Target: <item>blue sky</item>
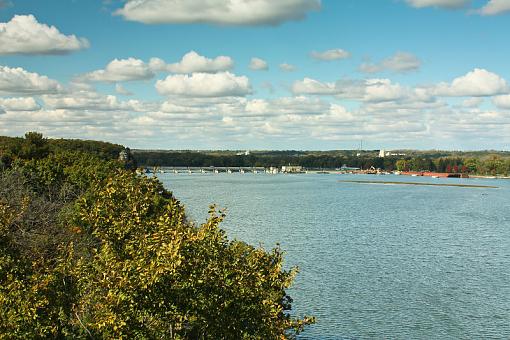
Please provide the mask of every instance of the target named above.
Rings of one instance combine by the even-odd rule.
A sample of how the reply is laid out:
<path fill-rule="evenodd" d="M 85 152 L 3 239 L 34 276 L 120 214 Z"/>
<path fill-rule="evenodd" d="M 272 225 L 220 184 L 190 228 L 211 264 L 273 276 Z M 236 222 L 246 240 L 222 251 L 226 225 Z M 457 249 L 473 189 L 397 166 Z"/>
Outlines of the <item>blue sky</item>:
<path fill-rule="evenodd" d="M 472 149 L 510 149 L 510 46 L 507 42 L 510 29 L 510 0 L 321 0 L 130 0 L 126 1 L 58 0 L 41 1 L 0 0 L 0 134 L 21 136 L 25 131 L 37 130 L 48 136 L 106 140 L 138 148 L 189 149 L 347 149 L 356 148 L 362 138 L 367 148 Z M 252 58 L 261 58 L 267 67 L 250 68 Z M 293 70 L 282 70 L 283 63 Z"/>

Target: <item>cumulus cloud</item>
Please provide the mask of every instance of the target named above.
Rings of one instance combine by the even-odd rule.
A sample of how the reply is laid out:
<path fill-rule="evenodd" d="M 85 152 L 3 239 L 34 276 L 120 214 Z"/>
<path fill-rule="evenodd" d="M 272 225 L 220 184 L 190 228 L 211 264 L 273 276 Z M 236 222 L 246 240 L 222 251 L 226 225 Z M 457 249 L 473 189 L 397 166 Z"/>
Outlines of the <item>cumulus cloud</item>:
<path fill-rule="evenodd" d="M 434 99 L 429 90 L 421 88 L 413 88 L 394 83 L 388 79 L 368 79 L 364 80 L 342 79 L 335 82 L 322 82 L 309 78 L 293 82 L 292 91 L 295 95 L 331 95 L 339 98 L 356 100 L 362 103 L 371 103 L 397 101 L 401 104 L 404 103 L 432 103 Z"/>
<path fill-rule="evenodd" d="M 5 66 L 0 66 L 0 94 L 31 95 L 60 92 L 62 89 L 61 85 L 55 80 L 49 78 L 38 74 L 29 72 L 21 68 L 12 68 Z"/>
<path fill-rule="evenodd" d="M 89 48 L 89 42 L 84 38 L 79 38 L 74 35 L 64 35 L 55 27 L 39 23 L 33 15 L 16 15 L 8 22 L 4 23 L 0 23 L 0 55 L 23 54 L 65 54 L 85 48 Z"/>
<path fill-rule="evenodd" d="M 371 79 L 367 80 L 364 99 L 366 101 L 372 102 L 389 101 L 393 101 L 401 99 L 409 95 L 408 90 L 399 84 L 394 84 L 388 79 Z"/>
<path fill-rule="evenodd" d="M 260 99 L 254 99 L 246 102 L 244 111 L 251 116 L 269 116 L 292 115 L 318 115 L 328 110 L 330 106 L 328 102 L 315 98 L 311 98 L 304 96 L 295 96 L 293 97 L 283 97 L 270 100 Z"/>
<path fill-rule="evenodd" d="M 409 5 L 416 8 L 435 7 L 443 8 L 448 9 L 457 9 L 466 7 L 472 0 L 405 0 Z"/>
<path fill-rule="evenodd" d="M 335 82 L 323 82 L 309 78 L 305 78 L 294 82 L 292 88 L 292 92 L 296 95 L 333 95 L 339 98 L 349 99 L 362 100 L 366 93 L 367 81 L 363 80 L 341 79 Z"/>
<path fill-rule="evenodd" d="M 493 97 L 492 101 L 494 105 L 501 109 L 510 109 L 510 95 L 503 95 L 499 96 Z"/>
<path fill-rule="evenodd" d="M 178 148 L 230 147 L 238 149 L 241 144 L 247 148 L 284 148 L 292 145 L 310 149 L 318 141 L 323 141 L 322 145 L 339 146 L 338 142 L 344 142 L 343 146 L 348 147 L 364 136 L 370 135 L 372 140 L 385 145 L 417 145 L 428 142 L 430 147 L 448 147 L 453 142 L 464 140 L 465 135 L 492 146 L 496 137 L 501 145 L 509 142 L 508 129 L 510 118 L 507 111 L 490 110 L 486 111 L 438 102 L 422 102 L 407 100 L 415 95 L 413 90 L 385 79 L 372 79 L 364 82 L 364 86 L 369 88 L 366 99 L 378 101 L 362 101 L 360 106 L 348 108 L 322 98 L 303 96 L 304 95 L 269 99 L 237 97 L 170 97 L 164 102 L 145 103 L 133 100 L 122 101 L 111 95 L 105 95 L 86 90 L 75 90 L 56 95 L 42 95 L 39 109 L 32 107 L 37 111 L 24 111 L 31 106 L 26 97 L 20 97 L 17 103 L 12 99 L 10 108 L 0 101 L 0 133 L 18 134 L 35 129 L 49 135 L 85 138 L 100 138 L 140 147 L 162 147 L 160 136 L 164 134 L 176 134 L 171 147 Z M 334 84 L 338 89 L 342 86 L 340 81 Z M 206 74 L 213 77 L 218 74 Z"/>
<path fill-rule="evenodd" d="M 477 108 L 483 103 L 484 99 L 483 97 L 470 97 L 472 98 L 468 98 L 462 101 L 462 106 L 466 108 Z"/>
<path fill-rule="evenodd" d="M 399 73 L 403 73 L 419 69 L 421 65 L 421 61 L 414 55 L 410 53 L 402 52 L 397 52 L 396 54 L 390 57 L 385 59 L 378 63 L 364 63 L 360 65 L 359 70 L 365 73 L 375 73 L 387 71 Z"/>
<path fill-rule="evenodd" d="M 321 52 L 313 51 L 310 53 L 311 57 L 318 60 L 329 61 L 348 58 L 352 55 L 349 52 L 342 49 L 332 49 L 325 51 Z"/>
<path fill-rule="evenodd" d="M 454 79 L 450 84 L 444 82 L 437 85 L 432 91 L 435 95 L 442 96 L 453 96 L 451 97 L 460 96 L 458 97 L 467 96 L 478 97 L 499 95 L 509 93 L 509 88 L 505 79 L 496 74 L 483 69 L 475 68 L 473 71 L 469 72 L 465 75 Z"/>
<path fill-rule="evenodd" d="M 207 73 L 194 73 L 191 75 L 169 75 L 166 79 L 157 81 L 156 86 L 157 91 L 163 95 L 174 95 L 190 97 L 217 97 L 240 96 L 244 96 L 251 93 L 251 86 L 248 78 L 244 76 L 237 76 L 229 72 L 222 72 L 213 74 Z"/>
<path fill-rule="evenodd" d="M 231 70 L 234 65 L 234 61 L 229 56 L 219 56 L 213 59 L 208 58 L 200 55 L 194 51 L 190 51 L 182 57 L 181 62 L 170 64 L 166 64 L 162 59 L 156 58 L 152 58 L 149 63 L 151 69 L 155 71 L 165 71 L 173 73 L 192 73 L 196 72 L 207 73 L 212 73 Z"/>
<path fill-rule="evenodd" d="M 253 57 L 250 62 L 249 67 L 250 69 L 255 70 L 268 70 L 268 65 L 266 61 L 262 59 L 255 57 Z"/>
<path fill-rule="evenodd" d="M 287 63 L 283 63 L 279 65 L 279 67 L 282 71 L 287 72 L 292 72 L 296 70 L 295 66 Z"/>
<path fill-rule="evenodd" d="M 481 8 L 479 12 L 483 15 L 496 15 L 508 12 L 510 11 L 510 1 L 506 0 L 490 0 L 486 5 Z"/>
<path fill-rule="evenodd" d="M 122 102 L 118 100 L 116 96 L 110 95 L 103 95 L 95 92 L 83 91 L 61 95 L 46 95 L 42 96 L 46 108 L 54 110 L 58 109 L 75 110 L 99 110 L 103 111 L 120 110 L 133 110 L 133 107 L 127 102 Z"/>
<path fill-rule="evenodd" d="M 321 0 L 221 0 L 175 0 L 171 1 L 163 0 L 127 0 L 125 5 L 114 13 L 122 16 L 128 20 L 141 22 L 147 24 L 177 24 L 200 23 L 227 25 L 277 25 L 290 20 L 302 20 L 308 12 L 321 9 Z"/>
<path fill-rule="evenodd" d="M 94 71 L 81 76 L 77 79 L 82 80 L 100 82 L 118 82 L 127 81 L 144 80 L 153 78 L 154 74 L 150 67 L 141 60 L 133 58 L 126 59 L 114 59 L 103 69 Z"/>
<path fill-rule="evenodd" d="M 34 98 L 30 97 L 15 97 L 13 98 L 0 98 L 0 110 L 3 109 L 5 113 L 5 111 L 35 111 L 40 109 L 40 105 L 36 102 Z"/>
<path fill-rule="evenodd" d="M 461 9 L 466 7 L 474 1 L 471 0 L 405 0 L 411 6 L 417 8 L 434 7 L 448 9 Z M 476 10 L 470 12 L 488 16 L 493 15 L 497 15 L 505 13 L 510 12 L 510 2 L 507 0 L 489 0 L 486 4 L 480 8 Z"/>
<path fill-rule="evenodd" d="M 318 81 L 314 79 L 309 78 L 305 78 L 302 80 L 293 82 L 292 91 L 295 94 L 321 95 L 331 95 L 340 93 L 338 88 L 337 90 L 335 83 L 327 83 Z"/>

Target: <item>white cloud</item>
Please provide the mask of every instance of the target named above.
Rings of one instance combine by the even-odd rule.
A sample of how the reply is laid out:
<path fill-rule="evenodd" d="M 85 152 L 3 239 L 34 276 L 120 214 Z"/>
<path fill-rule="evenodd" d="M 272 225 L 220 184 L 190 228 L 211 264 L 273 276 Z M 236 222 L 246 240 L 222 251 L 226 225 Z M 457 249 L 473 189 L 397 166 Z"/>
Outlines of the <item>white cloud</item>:
<path fill-rule="evenodd" d="M 253 57 L 250 62 L 249 68 L 253 70 L 268 70 L 268 65 L 266 61 L 262 59 L 255 57 Z"/>
<path fill-rule="evenodd" d="M 349 58 L 351 55 L 349 52 L 342 49 L 332 49 L 327 51 L 319 52 L 315 51 L 311 52 L 311 57 L 315 59 L 326 61 L 330 61 L 334 60 L 343 59 Z"/>
<path fill-rule="evenodd" d="M 251 115 L 270 116 L 293 115 L 318 115 L 328 110 L 331 104 L 316 98 L 311 98 L 303 96 L 296 96 L 294 97 L 283 97 L 270 100 L 258 99 L 251 100 L 246 103 L 245 111 Z"/>
<path fill-rule="evenodd" d="M 295 94 L 321 95 L 329 95 L 338 94 L 339 90 L 336 88 L 335 83 L 325 83 L 309 78 L 305 78 L 301 81 L 295 81 L 292 87 L 292 92 Z"/>
<path fill-rule="evenodd" d="M 61 96 L 59 95 L 46 95 L 42 97 L 46 108 L 54 110 L 58 109 L 77 110 L 101 110 L 106 111 L 119 108 L 119 103 L 116 97 L 111 95 L 105 96 L 100 95 L 94 92 L 81 91 Z"/>
<path fill-rule="evenodd" d="M 294 82 L 292 88 L 292 92 L 296 95 L 330 95 L 340 99 L 348 99 L 358 101 L 360 104 L 381 103 L 393 102 L 400 107 L 404 105 L 407 107 L 419 107 L 421 108 L 438 105 L 429 89 L 408 87 L 392 82 L 388 79 L 369 79 L 363 80 L 341 79 L 335 82 L 321 82 L 307 77 L 302 80 Z"/>
<path fill-rule="evenodd" d="M 13 98 L 0 98 L 0 109 L 3 109 L 5 111 L 35 111 L 40 109 L 39 105 L 34 98 L 30 97 L 17 97 Z"/>
<path fill-rule="evenodd" d="M 371 79 L 367 81 L 365 92 L 364 100 L 369 102 L 392 101 L 403 99 L 404 97 L 409 95 L 408 90 L 399 84 L 394 84 L 388 79 Z"/>
<path fill-rule="evenodd" d="M 283 63 L 279 65 L 279 67 L 282 71 L 287 72 L 291 72 L 295 71 L 295 66 L 287 63 Z"/>
<path fill-rule="evenodd" d="M 78 90 L 74 91 L 69 91 L 61 94 L 47 95 L 40 96 L 46 109 L 55 110 L 91 111 L 117 111 L 144 112 L 150 110 L 157 109 L 159 105 L 141 102 L 137 100 L 120 101 L 115 95 L 107 95 L 99 93 L 93 90 Z"/>
<path fill-rule="evenodd" d="M 472 0 L 405 0 L 409 5 L 416 8 L 435 7 L 443 8 L 448 9 L 457 9 L 466 7 Z"/>
<path fill-rule="evenodd" d="M 362 109 L 368 113 L 384 116 L 391 115 L 394 117 L 410 117 L 422 115 L 428 110 L 435 110 L 442 109 L 448 105 L 444 102 L 432 100 L 430 101 L 420 101 L 412 97 L 404 97 L 404 100 L 390 101 L 384 101 L 366 102 L 362 105 Z"/>
<path fill-rule="evenodd" d="M 57 81 L 35 73 L 28 72 L 21 68 L 10 68 L 6 66 L 0 66 L 0 94 L 32 95 L 51 93 L 56 93 L 62 90 L 61 86 Z"/>
<path fill-rule="evenodd" d="M 157 91 L 163 95 L 173 95 L 189 97 L 215 97 L 238 96 L 244 96 L 251 93 L 251 86 L 248 78 L 244 76 L 237 76 L 229 72 L 215 73 L 217 74 L 203 73 L 194 73 L 191 75 L 169 75 L 166 79 L 157 81 L 156 86 Z"/>
<path fill-rule="evenodd" d="M 400 73 L 412 71 L 419 69 L 421 65 L 421 61 L 414 55 L 410 53 L 402 52 L 397 52 L 396 54 L 375 64 L 373 63 L 364 63 L 360 65 L 359 70 L 365 73 L 375 73 L 387 71 L 395 72 Z"/>
<path fill-rule="evenodd" d="M 141 22 L 147 24 L 174 24 L 203 23 L 225 25 L 276 25 L 286 21 L 303 19 L 309 11 L 321 9 L 321 0 L 315 0 L 196 0 L 192 1 L 186 0 L 127 0 L 126 4 L 114 13 L 122 16 L 128 20 Z"/>
<path fill-rule="evenodd" d="M 491 96 L 509 93 L 509 88 L 505 79 L 496 74 L 483 69 L 477 68 L 463 76 L 454 79 L 451 84 L 443 83 L 438 84 L 433 90 L 433 94 L 440 96 L 471 96 L 476 97 Z"/>
<path fill-rule="evenodd" d="M 182 57 L 181 62 L 170 64 L 166 64 L 162 59 L 156 58 L 152 58 L 149 63 L 150 67 L 155 71 L 166 71 L 174 73 L 192 73 L 196 72 L 207 73 L 213 73 L 231 70 L 234 65 L 232 58 L 225 56 L 219 56 L 213 59 L 207 58 L 198 54 L 194 51 L 190 51 Z"/>
<path fill-rule="evenodd" d="M 411 89 L 393 83 L 388 79 L 371 79 L 358 81 L 350 80 L 340 80 L 335 83 L 322 82 L 308 78 L 304 78 L 303 80 L 294 82 L 292 89 L 293 94 L 322 95 L 334 95 L 340 98 L 347 98 L 370 102 L 391 101 L 403 99 L 411 96 L 418 97 Z"/>
<path fill-rule="evenodd" d="M 483 15 L 495 15 L 504 13 L 510 11 L 510 1 L 506 0 L 490 0 L 486 5 L 481 8 L 479 12 Z"/>
<path fill-rule="evenodd" d="M 81 80 L 101 82 L 118 82 L 127 81 L 144 80 L 153 78 L 154 74 L 150 67 L 141 60 L 133 58 L 126 59 L 114 59 L 103 69 L 94 71 L 77 78 Z"/>
<path fill-rule="evenodd" d="M 89 42 L 84 38 L 79 38 L 74 35 L 64 35 L 55 27 L 39 23 L 33 15 L 16 15 L 8 23 L 0 23 L 0 55 L 21 54 L 63 54 L 68 53 L 89 47 Z"/>
<path fill-rule="evenodd" d="M 462 106 L 466 108 L 477 108 L 483 103 L 484 99 L 483 97 L 470 97 L 472 98 L 468 98 L 462 101 Z"/>
<path fill-rule="evenodd" d="M 510 109 L 510 95 L 501 95 L 503 96 L 499 96 L 493 97 L 492 101 L 498 108 L 503 109 Z"/>
<path fill-rule="evenodd" d="M 358 100 L 362 100 L 365 94 L 367 84 L 367 80 L 345 79 L 341 79 L 335 82 L 335 87 L 337 90 L 336 96 L 339 98 L 342 98 Z"/>

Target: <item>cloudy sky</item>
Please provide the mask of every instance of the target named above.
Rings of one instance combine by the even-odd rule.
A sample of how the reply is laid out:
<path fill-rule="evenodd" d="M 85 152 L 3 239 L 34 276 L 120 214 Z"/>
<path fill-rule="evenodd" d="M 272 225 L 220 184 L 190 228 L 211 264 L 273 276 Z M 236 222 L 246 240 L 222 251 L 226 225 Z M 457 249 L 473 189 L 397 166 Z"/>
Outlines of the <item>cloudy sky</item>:
<path fill-rule="evenodd" d="M 165 0 L 0 0 L 0 135 L 20 136 L 27 131 L 39 131 L 47 136 L 103 140 L 120 143 L 135 148 L 188 149 L 356 149 L 362 139 L 365 148 L 472 149 L 510 149 L 510 0 Z"/>

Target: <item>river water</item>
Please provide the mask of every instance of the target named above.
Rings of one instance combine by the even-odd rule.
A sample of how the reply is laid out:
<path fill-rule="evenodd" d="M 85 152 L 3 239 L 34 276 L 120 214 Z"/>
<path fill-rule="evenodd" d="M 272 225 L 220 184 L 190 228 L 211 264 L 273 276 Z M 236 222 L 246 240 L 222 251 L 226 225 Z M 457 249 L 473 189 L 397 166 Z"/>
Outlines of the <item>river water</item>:
<path fill-rule="evenodd" d="M 184 203 L 191 218 L 199 222 L 205 221 L 210 203 L 227 208 L 227 217 L 223 226 L 230 236 L 269 249 L 278 242 L 286 252 L 286 265 L 299 266 L 300 271 L 289 294 L 294 298 L 294 314 L 316 316 L 317 322 L 302 334 L 301 339 L 510 339 L 510 181 L 479 179 L 441 179 L 387 175 L 383 176 L 323 174 L 279 175 L 233 173 L 229 174 L 163 174 L 158 177 Z M 338 180 L 376 180 L 495 185 L 498 189 L 345 183 Z"/>

